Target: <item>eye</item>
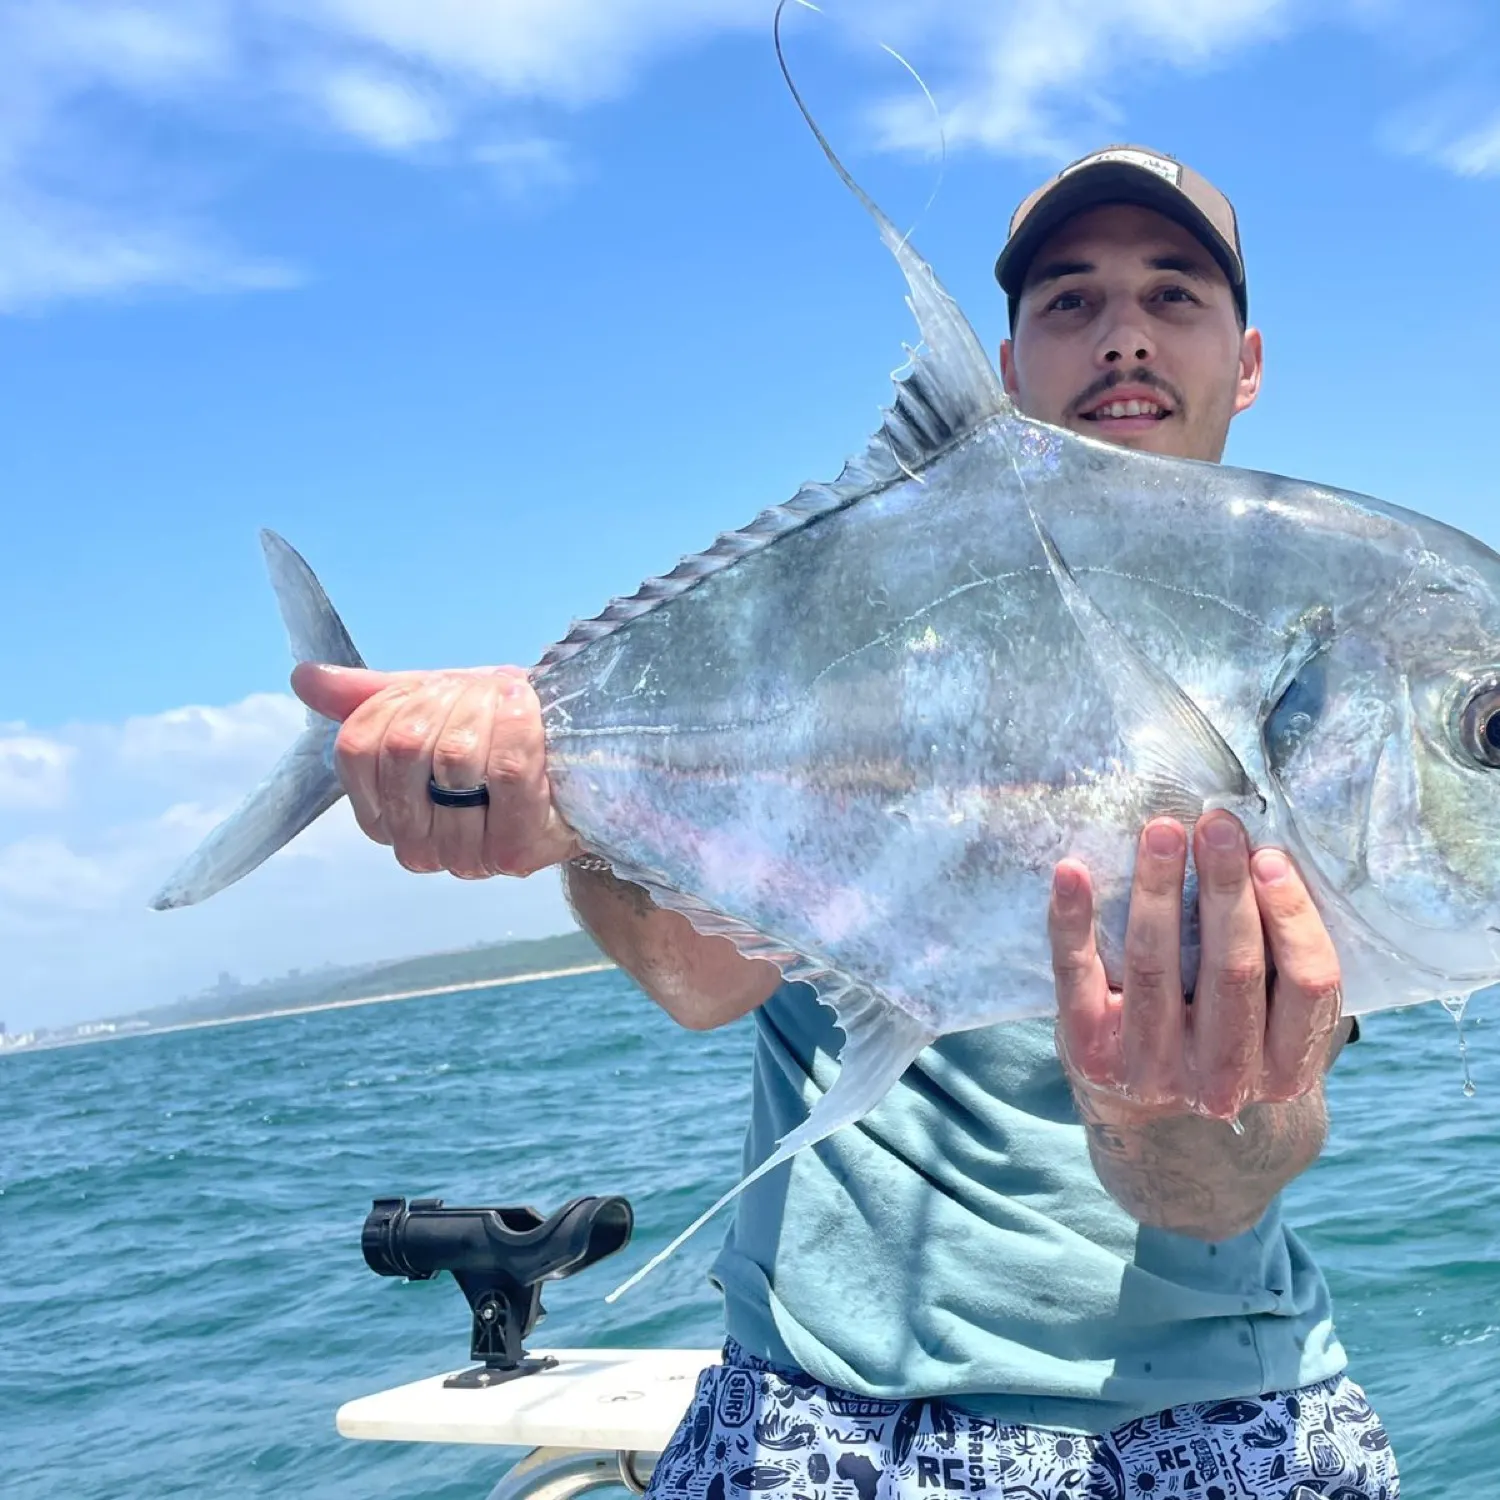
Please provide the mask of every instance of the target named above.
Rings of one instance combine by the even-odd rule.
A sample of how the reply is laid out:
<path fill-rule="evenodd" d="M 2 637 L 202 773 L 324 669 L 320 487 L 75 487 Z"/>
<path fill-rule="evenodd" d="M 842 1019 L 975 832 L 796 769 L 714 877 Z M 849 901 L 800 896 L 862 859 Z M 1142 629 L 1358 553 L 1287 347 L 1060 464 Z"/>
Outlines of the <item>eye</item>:
<path fill-rule="evenodd" d="M 1164 300 L 1185 303 L 1196 303 L 1198 299 L 1184 287 L 1176 285 L 1164 287 L 1158 295 Z"/>
<path fill-rule="evenodd" d="M 1471 696 L 1462 712 L 1461 729 L 1463 748 L 1478 763 L 1487 767 L 1500 768 L 1500 684 L 1491 682 L 1485 685 Z"/>
<path fill-rule="evenodd" d="M 1076 310 L 1083 306 L 1083 299 L 1081 294 L 1075 291 L 1069 291 L 1058 294 L 1047 306 L 1047 311 L 1069 311 Z"/>

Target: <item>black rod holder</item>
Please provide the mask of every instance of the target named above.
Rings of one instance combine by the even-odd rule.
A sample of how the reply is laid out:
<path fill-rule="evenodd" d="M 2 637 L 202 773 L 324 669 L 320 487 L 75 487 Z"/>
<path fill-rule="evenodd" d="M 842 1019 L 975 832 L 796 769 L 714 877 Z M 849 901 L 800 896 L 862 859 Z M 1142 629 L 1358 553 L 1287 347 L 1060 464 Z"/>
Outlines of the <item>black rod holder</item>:
<path fill-rule="evenodd" d="M 493 1385 L 550 1367 L 556 1360 L 526 1356 L 524 1341 L 546 1313 L 541 1301 L 542 1282 L 567 1278 L 626 1246 L 633 1230 L 633 1211 L 625 1197 L 577 1197 L 547 1218 L 529 1207 L 445 1207 L 440 1199 L 377 1198 L 363 1225 L 361 1241 L 365 1262 L 378 1274 L 427 1281 L 446 1269 L 453 1275 L 471 1307 L 471 1358 L 481 1362 L 479 1367 L 448 1378 L 444 1385 L 462 1387 Z"/>

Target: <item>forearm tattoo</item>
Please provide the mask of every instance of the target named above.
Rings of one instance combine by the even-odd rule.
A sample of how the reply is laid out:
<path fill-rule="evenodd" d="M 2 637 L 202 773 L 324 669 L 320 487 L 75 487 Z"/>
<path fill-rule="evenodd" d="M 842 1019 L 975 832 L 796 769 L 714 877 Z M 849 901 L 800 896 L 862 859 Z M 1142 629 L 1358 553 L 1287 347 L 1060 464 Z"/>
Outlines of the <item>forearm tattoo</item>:
<path fill-rule="evenodd" d="M 1226 1122 L 1188 1115 L 1125 1124 L 1109 1115 L 1108 1108 L 1075 1091 L 1096 1172 L 1107 1191 L 1137 1222 L 1210 1241 L 1227 1239 L 1253 1228 L 1280 1190 L 1316 1160 L 1328 1131 L 1326 1106 L 1322 1086 L 1291 1102 L 1252 1104 L 1240 1113 L 1241 1135 Z"/>

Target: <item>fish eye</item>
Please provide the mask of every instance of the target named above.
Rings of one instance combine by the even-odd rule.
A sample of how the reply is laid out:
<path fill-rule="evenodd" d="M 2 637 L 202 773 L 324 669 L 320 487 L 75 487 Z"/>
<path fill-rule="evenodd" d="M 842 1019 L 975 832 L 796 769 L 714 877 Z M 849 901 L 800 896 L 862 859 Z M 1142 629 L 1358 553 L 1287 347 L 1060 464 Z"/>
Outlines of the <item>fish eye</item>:
<path fill-rule="evenodd" d="M 1462 736 L 1464 749 L 1478 763 L 1487 767 L 1500 768 L 1500 683 L 1491 682 L 1486 684 L 1469 698 L 1462 715 Z"/>

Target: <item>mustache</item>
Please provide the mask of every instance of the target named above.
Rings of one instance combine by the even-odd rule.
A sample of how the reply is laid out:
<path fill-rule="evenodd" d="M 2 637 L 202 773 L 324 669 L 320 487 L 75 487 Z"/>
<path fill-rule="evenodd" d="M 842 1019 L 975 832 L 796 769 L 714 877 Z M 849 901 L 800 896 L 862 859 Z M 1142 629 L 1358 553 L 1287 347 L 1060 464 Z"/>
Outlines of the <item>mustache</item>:
<path fill-rule="evenodd" d="M 1131 372 L 1110 371 L 1093 382 L 1070 403 L 1070 412 L 1077 414 L 1113 389 L 1122 385 L 1140 386 L 1160 391 L 1168 397 L 1174 411 L 1181 412 L 1187 404 L 1182 394 L 1173 384 L 1146 367 L 1139 367 Z"/>

